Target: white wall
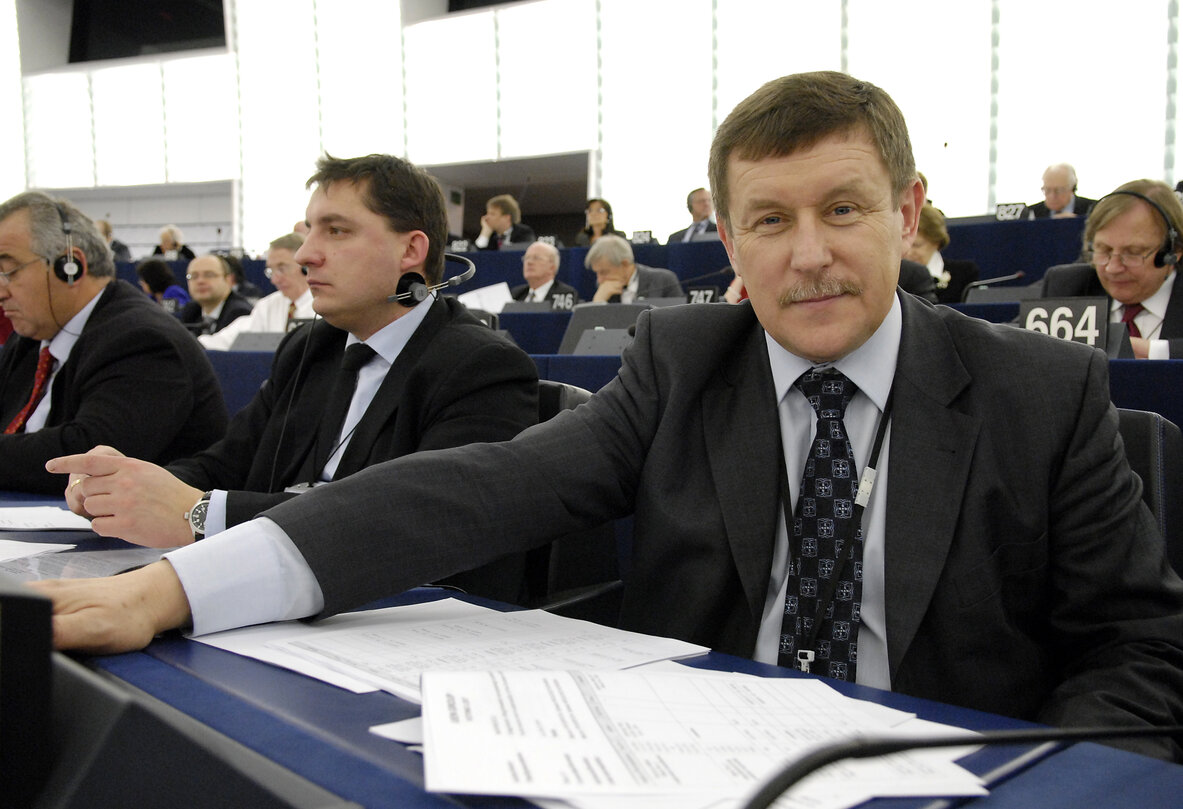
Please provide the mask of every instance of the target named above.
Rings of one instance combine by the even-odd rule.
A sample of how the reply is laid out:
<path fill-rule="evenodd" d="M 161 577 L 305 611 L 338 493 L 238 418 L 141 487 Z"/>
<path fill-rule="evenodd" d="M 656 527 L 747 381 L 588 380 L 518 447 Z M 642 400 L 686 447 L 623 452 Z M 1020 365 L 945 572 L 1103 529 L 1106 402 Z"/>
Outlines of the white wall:
<path fill-rule="evenodd" d="M 1065 160 L 1077 165 L 1083 195 L 1099 196 L 1125 180 L 1145 176 L 1174 181 L 1180 110 L 1174 68 L 1179 10 L 1178 0 L 1137 0 L 1120 7 L 1100 0 L 828 0 L 820 3 L 756 0 L 538 0 L 426 20 L 439 0 L 408 0 L 407 13 L 387 0 L 226 0 L 230 50 L 22 73 L 11 47 L 16 0 L 0 0 L 0 56 L 0 103 L 13 113 L 1 131 L 0 196 L 31 186 L 74 187 L 238 180 L 233 236 L 255 252 L 301 217 L 307 196 L 303 183 L 322 151 L 344 156 L 384 150 L 424 163 L 448 163 L 580 151 L 594 155 L 589 193 L 609 198 L 625 230 L 649 229 L 660 237 L 684 225 L 686 191 L 705 182 L 706 153 L 714 128 L 739 100 L 769 78 L 798 70 L 841 69 L 881 85 L 897 99 L 910 123 L 918 164 L 930 180 L 930 196 L 951 216 L 987 213 L 996 202 L 1037 201 L 1043 166 Z M 43 15 L 21 30 L 22 47 L 43 23 Z"/>

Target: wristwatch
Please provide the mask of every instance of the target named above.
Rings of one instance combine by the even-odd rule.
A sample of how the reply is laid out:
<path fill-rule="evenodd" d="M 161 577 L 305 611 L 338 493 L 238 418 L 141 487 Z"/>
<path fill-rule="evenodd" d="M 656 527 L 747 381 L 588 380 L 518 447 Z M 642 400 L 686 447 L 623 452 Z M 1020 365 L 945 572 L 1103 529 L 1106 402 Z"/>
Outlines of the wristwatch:
<path fill-rule="evenodd" d="M 206 491 L 198 502 L 188 511 L 182 516 L 189 524 L 193 537 L 194 541 L 198 541 L 203 539 L 205 535 L 205 526 L 210 500 L 212 495 L 212 491 Z"/>

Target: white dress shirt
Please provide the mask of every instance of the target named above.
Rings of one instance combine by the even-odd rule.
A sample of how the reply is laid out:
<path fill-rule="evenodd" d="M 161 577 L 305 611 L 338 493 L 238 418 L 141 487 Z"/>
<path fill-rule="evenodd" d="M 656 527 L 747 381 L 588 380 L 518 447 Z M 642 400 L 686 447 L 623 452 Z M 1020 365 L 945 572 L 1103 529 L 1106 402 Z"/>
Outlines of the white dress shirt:
<path fill-rule="evenodd" d="M 197 338 L 207 350 L 229 350 L 238 334 L 248 332 L 271 332 L 282 333 L 286 331 L 288 323 L 288 311 L 291 301 L 281 292 L 277 291 L 264 297 L 257 302 L 249 315 L 236 318 L 215 334 L 201 335 Z M 311 291 L 307 290 L 295 301 L 296 309 L 293 317 L 304 319 L 313 318 L 315 313 L 312 307 L 313 298 Z"/>
<path fill-rule="evenodd" d="M 48 345 L 50 354 L 56 361 L 52 369 L 40 401 L 26 420 L 23 432 L 30 433 L 38 431 L 44 427 L 49 417 L 53 384 L 59 370 L 64 365 L 90 317 L 105 286 L 86 305 L 63 325 L 54 337 L 41 343 L 42 348 Z"/>
<path fill-rule="evenodd" d="M 527 294 L 524 300 L 529 301 L 541 302 L 545 301 L 546 297 L 554 283 L 554 278 L 544 283 L 533 289 L 528 290 Z"/>
<path fill-rule="evenodd" d="M 1177 272 L 1172 271 L 1153 295 L 1142 301 L 1143 310 L 1135 316 L 1134 321 L 1141 335 L 1149 340 L 1148 359 L 1170 359 L 1170 349 L 1168 340 L 1157 338 L 1165 318 Z M 1117 323 L 1119 328 L 1126 329 L 1125 325 L 1121 323 L 1124 305 L 1113 299 L 1111 303 L 1110 319 L 1111 323 Z"/>
<path fill-rule="evenodd" d="M 890 689 L 885 626 L 884 587 L 884 557 L 887 473 L 890 439 L 890 425 L 881 451 L 874 488 L 863 515 L 863 580 L 856 677 L 858 684 Z M 831 365 L 847 376 L 859 389 L 849 405 L 844 418 L 860 477 L 870 456 L 878 423 L 890 391 L 895 372 L 902 327 L 901 307 L 897 296 L 886 319 L 866 343 Z M 816 431 L 816 413 L 793 383 L 814 364 L 788 352 L 766 334 L 773 380 L 777 398 L 782 441 L 792 504 L 796 505 L 806 459 Z M 789 547 L 784 512 L 781 508 L 764 611 L 758 635 L 755 660 L 777 664 L 788 576 Z"/>

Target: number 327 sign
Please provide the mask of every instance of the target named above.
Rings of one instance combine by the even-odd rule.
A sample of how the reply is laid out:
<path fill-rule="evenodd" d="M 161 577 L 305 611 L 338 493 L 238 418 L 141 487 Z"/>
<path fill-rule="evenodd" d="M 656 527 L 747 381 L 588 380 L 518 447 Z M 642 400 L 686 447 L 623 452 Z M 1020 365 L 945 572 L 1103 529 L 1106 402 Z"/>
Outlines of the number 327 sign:
<path fill-rule="evenodd" d="M 1107 346 L 1109 302 L 1105 297 L 1075 297 L 1065 298 L 1031 299 L 1020 302 L 1019 324 L 1025 329 L 1103 349 Z"/>

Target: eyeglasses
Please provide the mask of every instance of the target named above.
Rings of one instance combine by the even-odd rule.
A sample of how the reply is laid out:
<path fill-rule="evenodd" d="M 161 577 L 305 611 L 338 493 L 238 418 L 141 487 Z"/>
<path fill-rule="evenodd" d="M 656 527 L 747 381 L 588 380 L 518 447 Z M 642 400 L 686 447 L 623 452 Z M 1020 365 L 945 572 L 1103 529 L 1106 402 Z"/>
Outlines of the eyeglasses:
<path fill-rule="evenodd" d="M 10 270 L 0 270 L 0 286 L 6 286 L 10 285 L 12 276 L 24 268 L 35 263 L 47 260 L 40 256 L 32 259 Z"/>
<path fill-rule="evenodd" d="M 1152 248 L 1144 254 L 1136 253 L 1114 253 L 1110 251 L 1092 251 L 1091 256 L 1091 261 L 1096 268 L 1106 268 L 1112 259 L 1116 258 L 1124 268 L 1133 269 L 1141 267 L 1149 257 L 1157 253 L 1157 248 Z"/>
<path fill-rule="evenodd" d="M 215 271 L 207 271 L 209 272 L 187 273 L 185 277 L 188 280 L 215 280 L 226 277 L 224 273 L 219 273 Z"/>
<path fill-rule="evenodd" d="M 1064 194 L 1072 190 L 1067 187 L 1045 187 L 1047 186 L 1041 188 L 1041 192 L 1045 194 Z"/>
<path fill-rule="evenodd" d="M 267 279 L 270 280 L 276 275 L 292 275 L 302 270 L 302 268 L 298 266 L 293 266 L 291 267 L 276 267 L 278 268 L 266 267 L 264 270 L 264 274 Z"/>

